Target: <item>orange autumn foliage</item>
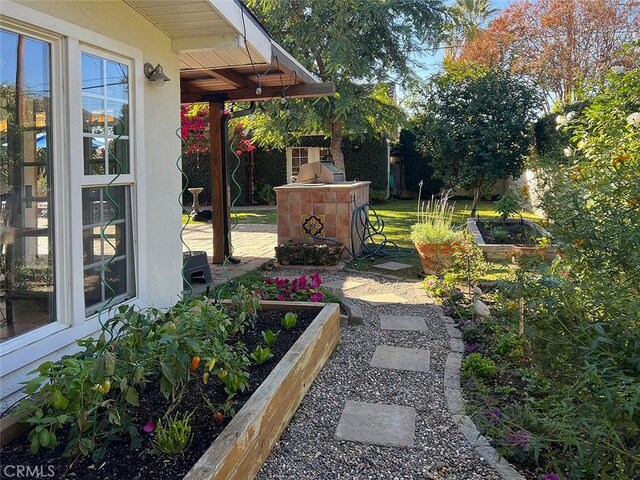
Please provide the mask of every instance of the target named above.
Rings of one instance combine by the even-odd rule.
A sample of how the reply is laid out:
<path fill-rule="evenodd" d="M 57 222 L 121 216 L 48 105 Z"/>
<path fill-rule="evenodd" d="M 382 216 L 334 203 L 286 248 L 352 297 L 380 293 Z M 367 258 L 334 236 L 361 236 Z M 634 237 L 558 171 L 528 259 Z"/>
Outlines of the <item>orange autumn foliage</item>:
<path fill-rule="evenodd" d="M 497 66 L 532 78 L 551 100 L 572 101 L 577 89 L 584 81 L 597 80 L 614 65 L 625 65 L 626 59 L 619 55 L 624 44 L 631 41 L 635 32 L 640 32 L 640 3 L 632 1 L 608 0 L 517 0 L 492 22 L 489 27 L 464 45 L 459 59 L 481 64 Z"/>

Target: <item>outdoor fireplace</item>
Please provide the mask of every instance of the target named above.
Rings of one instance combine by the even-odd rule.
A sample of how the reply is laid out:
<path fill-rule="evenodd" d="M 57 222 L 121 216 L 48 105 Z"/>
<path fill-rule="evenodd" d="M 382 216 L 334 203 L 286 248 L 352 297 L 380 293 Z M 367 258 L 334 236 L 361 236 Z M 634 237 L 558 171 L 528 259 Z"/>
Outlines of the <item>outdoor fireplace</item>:
<path fill-rule="evenodd" d="M 369 202 L 370 181 L 344 181 L 345 176 L 343 172 L 330 162 L 312 162 L 302 166 L 293 184 L 276 187 L 278 223 L 278 244 L 282 245 L 290 241 L 297 243 L 310 243 L 326 241 L 328 243 L 341 242 L 356 255 L 361 251 L 360 240 L 364 233 L 364 222 L 357 219 L 352 223 L 352 216 L 357 207 Z"/>

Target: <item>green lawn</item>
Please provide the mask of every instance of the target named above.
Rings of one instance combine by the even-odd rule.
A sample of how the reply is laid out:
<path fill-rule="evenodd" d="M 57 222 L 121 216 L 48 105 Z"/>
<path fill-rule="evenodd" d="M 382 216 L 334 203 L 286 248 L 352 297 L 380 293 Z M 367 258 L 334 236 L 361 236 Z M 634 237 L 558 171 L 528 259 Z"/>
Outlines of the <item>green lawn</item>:
<path fill-rule="evenodd" d="M 397 261 L 410 264 L 411 268 L 395 272 L 394 275 L 410 278 L 417 278 L 422 270 L 420 262 L 410 237 L 410 230 L 416 219 L 417 200 L 390 200 L 385 203 L 371 206 L 378 216 L 384 223 L 383 233 L 388 242 L 387 256 L 377 256 L 371 259 L 350 260 L 349 266 L 360 271 L 382 271 L 374 268 L 375 264 L 391 261 Z M 247 209 L 237 213 L 239 224 L 277 224 L 276 208 L 271 209 Z M 455 203 L 454 222 L 460 225 L 464 224 L 471 213 L 470 208 L 471 200 L 457 200 Z M 499 215 L 494 210 L 495 202 L 483 201 L 478 204 L 478 215 L 485 218 L 496 217 Z M 504 276 L 509 268 L 499 264 L 494 264 L 487 280 L 493 280 Z M 532 213 L 524 213 L 522 217 L 534 220 L 541 219 Z M 401 249 L 399 253 L 391 243 L 395 243 Z M 370 213 L 371 221 L 376 221 L 372 210 Z M 187 215 L 182 215 L 183 223 L 186 221 Z M 375 241 L 379 242 L 383 239 L 378 237 Z"/>

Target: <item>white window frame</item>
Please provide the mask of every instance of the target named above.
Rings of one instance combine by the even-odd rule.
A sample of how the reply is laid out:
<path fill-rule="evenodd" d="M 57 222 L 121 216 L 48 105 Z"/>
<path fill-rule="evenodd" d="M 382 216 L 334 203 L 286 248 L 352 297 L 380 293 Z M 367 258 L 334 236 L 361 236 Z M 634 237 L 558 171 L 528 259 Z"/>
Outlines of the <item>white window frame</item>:
<path fill-rule="evenodd" d="M 101 328 L 98 315 L 86 316 L 84 306 L 83 260 L 82 255 L 82 187 L 92 184 L 100 185 L 114 175 L 95 176 L 101 178 L 88 181 L 84 178 L 82 124 L 81 52 L 87 48 L 106 58 L 110 56 L 117 61 L 128 60 L 130 66 L 129 121 L 130 174 L 121 176 L 119 180 L 130 184 L 131 216 L 136 293 L 135 297 L 121 304 L 146 304 L 146 264 L 140 260 L 146 256 L 145 184 L 143 123 L 144 101 L 143 53 L 140 49 L 9 0 L 2 0 L 1 28 L 48 42 L 51 46 L 51 100 L 53 203 L 57 215 L 54 229 L 55 263 L 56 321 L 0 343 L 0 376 L 2 377 L 69 345 L 77 339 L 93 334 Z M 106 320 L 107 314 L 103 314 L 102 321 Z"/>
<path fill-rule="evenodd" d="M 320 153 L 322 149 L 327 147 L 287 147 L 286 151 L 287 167 L 286 166 L 287 174 L 287 183 L 293 183 L 292 177 L 294 176 L 293 169 L 293 148 L 305 148 L 307 151 L 307 163 L 320 162 Z"/>

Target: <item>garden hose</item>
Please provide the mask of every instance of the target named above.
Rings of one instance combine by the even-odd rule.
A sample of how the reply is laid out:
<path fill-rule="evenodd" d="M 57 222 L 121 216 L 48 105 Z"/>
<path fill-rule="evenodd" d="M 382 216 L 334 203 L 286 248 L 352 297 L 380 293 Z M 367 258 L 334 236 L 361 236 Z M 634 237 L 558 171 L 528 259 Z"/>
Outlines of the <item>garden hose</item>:
<path fill-rule="evenodd" d="M 404 251 L 394 242 L 388 239 L 383 232 L 384 228 L 384 221 L 368 202 L 359 206 L 355 204 L 355 199 L 353 200 L 355 208 L 352 213 L 350 229 L 351 233 L 351 248 L 345 246 L 345 249 L 354 260 L 371 259 L 377 256 L 379 257 L 400 258 L 413 255 L 413 251 Z M 311 236 L 315 239 L 336 243 L 340 243 L 338 240 L 315 236 Z M 354 240 L 355 235 L 360 246 L 360 253 L 356 254 L 356 244 Z M 375 217 L 372 223 L 370 216 Z"/>
<path fill-rule="evenodd" d="M 116 255 L 117 248 L 108 238 L 106 234 L 107 230 L 120 215 L 120 207 L 111 194 L 111 187 L 121 175 L 122 165 L 116 155 L 111 152 L 107 143 L 105 143 L 105 149 L 110 160 L 114 160 L 115 166 L 115 176 L 107 184 L 104 188 L 104 192 L 107 199 L 114 208 L 113 214 L 106 224 L 102 225 L 100 232 L 100 238 L 113 249 L 114 254 L 101 266 L 100 273 L 100 279 L 101 283 L 109 293 L 110 297 L 107 302 L 102 305 L 98 311 L 97 319 L 103 334 L 108 334 L 110 339 L 106 340 L 103 345 L 98 349 L 98 353 L 102 353 L 113 339 L 114 335 L 106 326 L 102 319 L 103 312 L 107 311 L 115 298 L 116 293 L 112 286 L 106 281 L 105 274 L 107 270 L 113 262 Z M 125 130 L 124 124 L 120 118 L 119 123 L 119 133 L 114 140 L 114 145 L 122 137 Z M 108 161 L 105 165 L 105 170 L 108 166 Z M 104 174 L 109 174 L 106 170 Z"/>
<path fill-rule="evenodd" d="M 181 161 L 183 157 L 182 151 L 186 145 L 186 141 L 182 138 L 181 131 L 181 127 L 175 130 L 175 135 L 181 140 L 181 152 L 176 161 L 176 166 L 181 175 L 183 182 L 182 181 L 183 186 L 178 197 L 178 202 L 181 208 L 181 216 L 186 210 L 185 206 L 183 203 L 182 199 L 189 186 L 189 179 L 181 165 Z M 181 270 L 181 277 L 188 286 L 188 293 L 185 297 L 190 297 L 193 293 L 193 288 L 189 279 L 185 278 L 185 268 L 190 259 L 192 251 L 184 239 L 184 232 L 188 225 L 191 219 L 190 215 L 187 215 L 186 223 L 183 224 L 179 234 L 181 243 L 186 247 L 188 254 L 186 260 L 183 260 Z"/>

